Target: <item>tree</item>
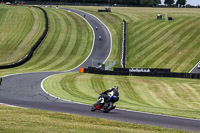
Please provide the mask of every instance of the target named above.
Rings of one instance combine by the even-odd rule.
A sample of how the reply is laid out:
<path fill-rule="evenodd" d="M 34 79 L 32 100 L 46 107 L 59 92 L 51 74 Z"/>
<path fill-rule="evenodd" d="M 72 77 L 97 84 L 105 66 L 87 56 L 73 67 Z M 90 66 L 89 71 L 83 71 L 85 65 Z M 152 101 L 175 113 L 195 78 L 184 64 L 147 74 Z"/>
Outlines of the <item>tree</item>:
<path fill-rule="evenodd" d="M 170 5 L 174 4 L 174 0 L 165 0 L 164 3 L 165 4 L 172 6 Z"/>
<path fill-rule="evenodd" d="M 134 5 L 140 5 L 140 0 L 129 0 L 129 4 Z"/>
<path fill-rule="evenodd" d="M 176 5 L 180 4 L 180 5 L 184 6 L 185 5 L 187 1 L 185 0 L 177 0 Z"/>
<path fill-rule="evenodd" d="M 156 5 L 161 4 L 161 0 L 155 0 L 155 3 Z"/>
<path fill-rule="evenodd" d="M 155 2 L 154 0 L 142 0 L 140 1 L 141 5 L 142 6 L 154 6 Z"/>

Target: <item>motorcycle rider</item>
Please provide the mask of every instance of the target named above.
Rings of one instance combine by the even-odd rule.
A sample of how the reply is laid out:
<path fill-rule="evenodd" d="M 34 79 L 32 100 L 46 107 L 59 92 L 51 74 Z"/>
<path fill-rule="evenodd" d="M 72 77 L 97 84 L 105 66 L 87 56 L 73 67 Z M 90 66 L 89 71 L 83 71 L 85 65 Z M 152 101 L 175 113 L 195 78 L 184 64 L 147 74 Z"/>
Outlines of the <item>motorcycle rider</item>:
<path fill-rule="evenodd" d="M 100 99 L 101 97 L 100 106 L 101 108 L 106 101 L 107 101 L 109 97 L 114 96 L 118 96 L 115 98 L 119 98 L 118 86 L 114 86 L 114 88 L 111 88 L 107 90 L 100 94 L 101 95 Z M 117 106 L 113 106 L 113 108 L 111 109 L 113 109 Z"/>

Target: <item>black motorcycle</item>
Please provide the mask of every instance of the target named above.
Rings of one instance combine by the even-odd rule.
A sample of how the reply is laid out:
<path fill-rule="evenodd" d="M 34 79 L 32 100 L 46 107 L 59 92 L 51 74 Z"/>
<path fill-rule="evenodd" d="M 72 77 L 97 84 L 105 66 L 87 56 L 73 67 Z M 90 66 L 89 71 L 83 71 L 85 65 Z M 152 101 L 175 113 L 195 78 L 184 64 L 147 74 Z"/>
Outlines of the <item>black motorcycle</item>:
<path fill-rule="evenodd" d="M 97 110 L 104 111 L 102 112 L 107 113 L 115 108 L 117 106 L 113 106 L 115 105 L 113 104 L 119 100 L 119 97 L 117 96 L 111 96 L 104 102 L 103 100 L 105 99 L 101 96 L 103 95 L 99 95 L 99 96 L 96 103 L 91 107 L 91 111 L 96 111 Z"/>

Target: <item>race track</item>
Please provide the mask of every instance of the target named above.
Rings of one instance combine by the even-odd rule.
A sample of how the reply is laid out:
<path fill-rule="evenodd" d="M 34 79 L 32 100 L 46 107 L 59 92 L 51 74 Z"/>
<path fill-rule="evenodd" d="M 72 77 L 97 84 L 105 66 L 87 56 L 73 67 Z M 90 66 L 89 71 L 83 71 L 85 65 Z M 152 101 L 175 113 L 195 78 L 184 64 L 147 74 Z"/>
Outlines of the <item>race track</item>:
<path fill-rule="evenodd" d="M 70 113 L 93 117 L 104 118 L 112 120 L 122 121 L 141 124 L 154 125 L 164 127 L 194 131 L 200 132 L 200 121 L 198 120 L 179 118 L 152 114 L 116 109 L 107 114 L 98 111 L 94 112 L 90 111 L 91 106 L 62 100 L 58 98 L 53 97 L 43 91 L 41 86 L 42 80 L 51 75 L 60 73 L 62 72 L 39 72 L 37 73 L 28 73 L 12 75 L 7 76 L 3 77 L 3 81 L 0 87 L 0 103 L 8 104 L 22 107 L 38 109 Z M 86 13 L 77 10 L 69 9 L 64 10 L 69 10 L 78 14 L 81 16 L 85 16 L 85 18 L 94 30 L 95 39 L 94 40 L 94 45 L 91 53 L 89 57 L 79 66 L 71 71 L 78 71 L 80 67 L 87 67 L 95 64 L 91 60 L 97 60 L 102 63 L 106 60 L 109 55 L 111 47 L 111 37 L 108 29 L 95 17 Z M 102 39 L 100 42 L 97 36 L 102 35 Z M 96 26 L 98 26 L 98 30 L 95 29 Z"/>
<path fill-rule="evenodd" d="M 190 71 L 189 73 L 200 73 L 200 69 L 198 67 L 199 62 L 200 64 L 200 60 Z"/>

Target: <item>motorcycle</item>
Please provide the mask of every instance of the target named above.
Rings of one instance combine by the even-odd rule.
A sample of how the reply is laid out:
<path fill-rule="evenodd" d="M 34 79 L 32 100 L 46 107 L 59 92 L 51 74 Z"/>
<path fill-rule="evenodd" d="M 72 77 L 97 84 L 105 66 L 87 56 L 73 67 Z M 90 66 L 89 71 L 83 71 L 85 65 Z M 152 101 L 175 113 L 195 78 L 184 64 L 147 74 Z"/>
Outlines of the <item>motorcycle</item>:
<path fill-rule="evenodd" d="M 102 39 L 100 35 L 99 38 L 100 42 Z"/>
<path fill-rule="evenodd" d="M 93 112 L 97 110 L 104 111 L 102 112 L 107 113 L 115 108 L 117 106 L 113 106 L 115 105 L 113 104 L 119 100 L 119 97 L 117 96 L 110 96 L 104 103 L 104 99 L 101 94 L 100 96 L 99 94 L 99 96 L 96 103 L 91 107 L 91 111 Z"/>

